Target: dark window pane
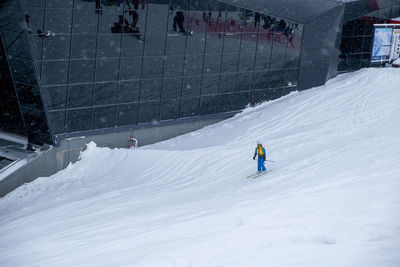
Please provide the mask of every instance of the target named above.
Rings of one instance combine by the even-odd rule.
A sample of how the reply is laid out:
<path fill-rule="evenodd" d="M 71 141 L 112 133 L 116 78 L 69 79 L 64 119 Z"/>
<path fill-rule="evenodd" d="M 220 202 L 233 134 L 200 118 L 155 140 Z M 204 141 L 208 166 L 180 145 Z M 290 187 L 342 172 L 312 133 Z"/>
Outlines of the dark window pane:
<path fill-rule="evenodd" d="M 42 64 L 42 76 L 41 74 L 42 85 L 46 85 L 67 84 L 68 64 L 69 66 L 68 61 L 44 61 Z"/>
<path fill-rule="evenodd" d="M 257 41 L 257 33 L 244 33 L 246 32 L 242 33 L 241 48 L 240 53 L 243 54 L 254 54 L 255 52 Z"/>
<path fill-rule="evenodd" d="M 364 33 L 364 19 L 357 19 L 359 20 L 355 20 L 354 29 L 354 35 L 356 36 L 363 35 Z"/>
<path fill-rule="evenodd" d="M 137 118 L 138 108 L 138 104 L 128 104 L 126 105 L 121 105 L 117 106 L 117 125 L 124 125 L 137 124 Z"/>
<path fill-rule="evenodd" d="M 270 65 L 271 57 L 270 59 L 271 53 L 271 51 L 272 47 L 268 40 L 265 40 L 265 42 L 261 42 L 261 40 L 259 40 L 256 56 L 255 70 L 268 70 Z"/>
<path fill-rule="evenodd" d="M 119 65 L 119 60 L 117 59 L 98 59 L 96 62 L 96 81 L 118 81 Z"/>
<path fill-rule="evenodd" d="M 364 37 L 363 43 L 363 47 L 362 51 L 367 53 L 371 53 L 372 49 L 372 37 Z"/>
<path fill-rule="evenodd" d="M 99 15 L 94 12 L 93 7 L 94 3 L 91 3 L 92 9 L 86 10 L 88 9 L 74 9 L 74 16 L 73 33 L 78 33 L 83 34 L 81 33 L 90 34 L 96 34 L 97 32 L 98 16 Z"/>
<path fill-rule="evenodd" d="M 121 62 L 120 79 L 125 80 L 129 80 L 142 78 L 141 77 L 142 58 L 121 58 Z"/>
<path fill-rule="evenodd" d="M 49 129 L 48 126 L 47 121 L 43 118 L 45 118 L 45 115 L 43 110 L 33 109 L 28 108 L 30 107 L 22 106 L 21 109 L 25 121 L 25 125 L 28 133 L 28 139 L 32 139 L 37 134 L 43 135 L 43 139 L 48 139 L 42 141 L 49 143 L 50 139 Z"/>
<path fill-rule="evenodd" d="M 239 55 L 237 54 L 223 54 L 223 56 L 221 72 L 237 72 L 238 66 L 238 59 Z"/>
<path fill-rule="evenodd" d="M 276 87 L 280 87 L 284 85 L 284 71 L 271 71 L 269 75 L 269 87 L 273 88 Z"/>
<path fill-rule="evenodd" d="M 357 37 L 353 38 L 353 45 L 352 52 L 355 53 L 362 52 L 362 47 L 363 37 Z"/>
<path fill-rule="evenodd" d="M 272 100 L 277 99 L 281 97 L 283 95 L 284 91 L 280 88 L 274 88 L 276 89 L 272 89 L 268 90 L 268 95 L 269 93 L 268 97 L 270 97 L 267 99 Z"/>
<path fill-rule="evenodd" d="M 181 96 L 182 82 L 182 78 L 178 77 L 180 78 L 174 78 L 164 79 L 163 83 L 162 94 L 163 99 L 171 99 L 178 98 Z"/>
<path fill-rule="evenodd" d="M 116 116 L 115 111 L 116 113 L 116 109 L 115 105 L 110 107 L 102 107 L 94 108 L 93 111 L 93 129 L 106 128 L 112 127 L 115 126 L 115 122 Z"/>
<path fill-rule="evenodd" d="M 140 79 L 136 81 L 124 82 L 120 82 L 118 92 L 118 103 L 122 103 L 139 101 L 140 83 Z"/>
<path fill-rule="evenodd" d="M 353 36 L 354 23 L 354 19 L 353 21 L 350 21 L 344 24 L 343 28 L 343 32 L 342 35 L 345 36 Z"/>
<path fill-rule="evenodd" d="M 28 48 L 29 48 L 29 44 L 27 39 L 25 35 L 23 35 L 19 32 L 15 32 L 3 31 L 3 41 L 4 41 L 7 52 L 10 55 L 17 55 L 20 57 L 24 57 L 29 58 L 30 54 Z"/>
<path fill-rule="evenodd" d="M 183 82 L 182 90 L 183 92 L 182 93 L 184 97 L 199 96 L 200 92 L 201 84 L 201 77 L 199 76 L 197 77 L 184 77 Z"/>
<path fill-rule="evenodd" d="M 204 74 L 215 74 L 220 72 L 221 64 L 221 54 L 217 54 L 219 55 L 206 55 L 205 57 L 204 70 Z"/>
<path fill-rule="evenodd" d="M 204 53 L 205 43 L 205 36 L 207 25 L 206 21 L 203 18 L 203 12 L 191 12 L 190 14 L 189 29 L 193 31 L 191 35 L 187 37 L 186 52 L 188 54 L 202 54 Z"/>
<path fill-rule="evenodd" d="M 93 89 L 93 84 L 86 84 L 84 85 L 70 85 L 69 87 L 68 100 L 68 107 L 70 108 L 83 107 L 91 107 L 92 105 Z"/>
<path fill-rule="evenodd" d="M 223 94 L 219 95 L 219 104 L 218 106 L 219 112 L 226 112 L 235 110 L 235 94 Z"/>
<path fill-rule="evenodd" d="M 246 72 L 253 71 L 254 67 L 255 54 L 240 54 L 239 65 L 239 72 Z"/>
<path fill-rule="evenodd" d="M 121 56 L 125 57 L 129 57 L 142 56 L 143 54 L 143 50 L 144 44 L 143 40 L 138 39 L 137 36 L 128 34 L 123 34 L 122 39 L 122 51 Z"/>
<path fill-rule="evenodd" d="M 276 70 L 284 68 L 286 55 L 287 42 L 287 38 L 284 34 L 280 33 L 279 34 L 275 33 L 274 38 L 274 44 L 272 49 L 271 66 L 271 70 Z"/>
<path fill-rule="evenodd" d="M 211 94 L 216 94 L 218 93 L 219 81 L 219 75 L 206 75 L 208 76 L 203 76 L 202 87 L 202 92 L 201 90 L 202 95 Z"/>
<path fill-rule="evenodd" d="M 94 60 L 73 60 L 71 61 L 70 74 L 70 83 L 78 83 L 89 82 L 93 82 L 94 78 Z"/>
<path fill-rule="evenodd" d="M 97 57 L 118 57 L 120 56 L 121 48 L 121 36 L 118 34 L 107 34 L 105 35 L 99 35 L 98 40 Z"/>
<path fill-rule="evenodd" d="M 90 129 L 91 117 L 92 112 L 91 109 L 81 109 L 79 110 L 73 110 L 67 111 L 67 117 L 66 132 L 74 132 L 88 130 Z"/>
<path fill-rule="evenodd" d="M 49 38 L 45 38 L 43 44 L 43 59 L 45 60 L 60 59 L 69 59 L 70 47 L 70 36 L 66 35 L 60 35 Z"/>
<path fill-rule="evenodd" d="M 236 104 L 235 104 L 238 109 L 242 109 L 244 108 L 250 103 L 251 99 L 251 94 L 250 92 L 247 92 L 243 93 L 237 93 L 235 99 Z"/>
<path fill-rule="evenodd" d="M 47 6 L 47 7 L 52 8 L 72 8 L 73 4 L 73 0 L 65 0 L 61 1 L 57 0 L 46 0 Z M 40 0 L 38 1 L 40 2 L 41 2 Z M 33 1 L 36 2 L 38 2 L 37 1 Z"/>
<path fill-rule="evenodd" d="M 341 53 L 346 54 L 351 52 L 352 48 L 352 42 L 353 38 L 351 37 L 344 37 L 346 38 L 342 38 L 341 45 Z"/>
<path fill-rule="evenodd" d="M 99 84 L 95 84 L 94 105 L 98 105 L 113 104 L 116 102 L 117 84 L 118 83 L 97 83 Z"/>
<path fill-rule="evenodd" d="M 220 84 L 219 93 L 233 92 L 236 91 L 236 83 L 237 75 L 235 74 L 221 74 L 220 80 Z"/>
<path fill-rule="evenodd" d="M 284 65 L 288 68 L 294 67 L 298 67 L 299 65 L 300 57 L 301 43 L 301 39 L 296 34 L 294 37 L 289 39 L 286 53 L 286 65 Z"/>
<path fill-rule="evenodd" d="M 268 88 L 267 90 L 253 91 L 252 93 L 252 97 L 251 101 L 252 105 L 254 105 L 258 103 L 260 103 L 264 101 L 269 99 L 269 93 Z"/>
<path fill-rule="evenodd" d="M 223 43 L 223 37 L 224 37 L 223 33 L 209 33 L 207 34 L 206 49 L 206 54 L 220 54 L 222 53 Z"/>
<path fill-rule="evenodd" d="M 179 108 L 180 106 L 179 99 L 172 99 L 170 100 L 166 100 L 162 101 L 161 106 L 161 120 L 166 120 L 175 119 L 179 118 Z"/>
<path fill-rule="evenodd" d="M 47 106 L 47 109 L 51 110 L 54 109 L 64 109 L 66 106 L 66 98 L 67 86 L 59 86 L 55 87 L 43 87 L 44 92 L 45 92 L 44 96 L 44 100 Z"/>
<path fill-rule="evenodd" d="M 53 134 L 57 134 L 64 133 L 65 131 L 64 127 L 65 125 L 65 111 L 58 111 L 56 112 L 49 112 L 48 114 L 48 118 L 51 126 L 52 132 Z"/>
<path fill-rule="evenodd" d="M 239 73 L 237 79 L 237 91 L 248 91 L 252 89 L 253 79 L 253 73 Z"/>
<path fill-rule="evenodd" d="M 22 58 L 9 56 L 8 58 L 12 73 L 13 73 L 13 77 L 16 82 L 20 82 L 31 85 L 31 86 L 35 86 L 37 82 L 36 80 L 35 73 L 35 69 L 32 60 L 28 58 Z"/>
<path fill-rule="evenodd" d="M 160 4 L 158 0 L 155 4 L 149 4 L 148 6 L 148 10 L 147 17 L 148 15 L 146 33 L 161 35 L 165 35 L 167 28 L 167 17 L 169 13 L 169 5 L 165 4 Z M 146 44 L 147 46 L 147 41 Z"/>
<path fill-rule="evenodd" d="M 171 77 L 182 76 L 183 74 L 184 56 L 167 56 L 166 59 L 165 65 L 164 76 L 169 77 Z"/>
<path fill-rule="evenodd" d="M 72 38 L 72 45 L 71 58 L 76 59 L 94 59 L 96 54 L 96 36 L 94 35 L 73 35 Z"/>
<path fill-rule="evenodd" d="M 157 100 L 161 99 L 160 98 L 161 90 L 162 79 L 153 79 L 149 80 L 143 80 L 142 83 L 140 98 L 140 101 Z"/>
<path fill-rule="evenodd" d="M 175 33 L 169 33 L 167 37 L 167 43 L 166 54 L 169 55 L 182 55 L 185 53 L 186 35 L 179 34 Z"/>
<path fill-rule="evenodd" d="M 286 70 L 285 73 L 285 80 L 284 85 L 287 86 L 296 86 L 298 83 L 298 71 L 297 69 L 295 70 Z"/>
<path fill-rule="evenodd" d="M 147 102 L 143 103 L 140 103 L 139 114 L 139 123 L 154 122 L 158 121 L 159 115 L 160 102 Z"/>
<path fill-rule="evenodd" d="M 148 33 L 146 36 L 145 47 L 145 55 L 152 56 L 160 56 L 164 55 L 166 37 L 165 33 L 163 34 Z"/>
<path fill-rule="evenodd" d="M 184 98 L 182 99 L 181 108 L 181 117 L 190 117 L 198 115 L 199 109 L 198 110 L 199 103 L 199 99 L 198 97 L 196 98 Z"/>
<path fill-rule="evenodd" d="M 72 9 L 46 9 L 46 11 L 45 32 L 49 31 L 53 33 L 71 33 Z"/>
<path fill-rule="evenodd" d="M 201 75 L 203 70 L 203 56 L 201 55 L 187 55 L 185 61 L 185 76 L 197 75 Z"/>
<path fill-rule="evenodd" d="M 45 0 L 38 0 L 34 1 L 30 0 L 20 0 L 21 3 L 23 7 L 39 7 L 44 8 L 45 6 Z M 14 4 L 17 5 L 17 1 L 14 0 L 13 3 L 12 1 L 8 1 Z"/>
<path fill-rule="evenodd" d="M 143 66 L 143 72 L 142 77 L 146 79 L 147 78 L 162 78 L 163 74 L 164 64 L 164 57 L 144 57 Z"/>
<path fill-rule="evenodd" d="M 212 96 L 202 96 L 201 98 L 200 109 L 200 113 L 201 115 L 212 114 L 217 113 L 218 101 L 218 96 L 216 95 Z"/>
<path fill-rule="evenodd" d="M 38 36 L 34 35 L 28 35 L 28 39 L 30 44 L 31 44 L 32 54 L 34 60 L 41 60 L 42 58 L 42 54 L 43 38 L 38 38 Z"/>
<path fill-rule="evenodd" d="M 256 72 L 254 73 L 254 77 L 253 88 L 256 89 L 261 89 L 268 88 L 268 72 L 264 71 L 266 72 Z"/>
<path fill-rule="evenodd" d="M 17 82 L 15 84 L 18 96 L 19 96 L 19 101 L 20 105 L 32 109 L 42 110 L 43 108 L 39 90 L 38 85 L 32 86 L 24 84 L 21 84 Z"/>
<path fill-rule="evenodd" d="M 238 33 L 227 33 L 225 34 L 224 47 L 223 52 L 226 53 L 239 53 L 240 45 L 240 40 L 241 36 L 240 32 Z"/>

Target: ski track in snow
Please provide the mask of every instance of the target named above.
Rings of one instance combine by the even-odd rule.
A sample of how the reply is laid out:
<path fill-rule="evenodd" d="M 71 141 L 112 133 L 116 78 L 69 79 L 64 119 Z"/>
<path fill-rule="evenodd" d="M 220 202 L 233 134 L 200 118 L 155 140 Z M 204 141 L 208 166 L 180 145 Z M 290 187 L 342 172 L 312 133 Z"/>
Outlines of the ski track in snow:
<path fill-rule="evenodd" d="M 0 200 L 0 266 L 238 266 L 399 267 L 400 260 L 400 69 L 364 69 L 357 72 L 342 75 L 329 81 L 326 85 L 290 95 L 245 110 L 231 119 L 176 138 L 134 150 L 101 148 L 91 142 L 81 156 L 81 160 L 52 176 L 40 178 L 19 188 Z M 256 171 L 256 161 L 252 160 L 256 140 L 261 140 L 266 147 L 267 157 L 277 163 L 265 162 L 269 173 L 254 179 L 245 178 Z"/>

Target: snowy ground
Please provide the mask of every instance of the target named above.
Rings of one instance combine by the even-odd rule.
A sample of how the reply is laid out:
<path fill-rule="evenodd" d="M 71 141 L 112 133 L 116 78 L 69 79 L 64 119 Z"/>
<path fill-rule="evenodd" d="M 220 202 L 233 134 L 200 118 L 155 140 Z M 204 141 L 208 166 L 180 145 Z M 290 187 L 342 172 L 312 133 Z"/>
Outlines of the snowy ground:
<path fill-rule="evenodd" d="M 342 75 L 330 81 L 327 85 L 287 96 L 244 111 L 231 119 L 184 136 L 135 150 L 99 148 L 91 143 L 79 162 L 50 177 L 41 178 L 18 189 L 0 200 L 0 266 L 230 266 L 245 266 L 396 267 L 400 265 L 400 69 L 365 69 L 355 73 Z M 256 172 L 256 161 L 252 160 L 256 140 L 262 140 L 267 150 L 267 158 L 277 161 L 266 165 L 271 172 L 256 179 L 246 179 L 247 175 Z"/>

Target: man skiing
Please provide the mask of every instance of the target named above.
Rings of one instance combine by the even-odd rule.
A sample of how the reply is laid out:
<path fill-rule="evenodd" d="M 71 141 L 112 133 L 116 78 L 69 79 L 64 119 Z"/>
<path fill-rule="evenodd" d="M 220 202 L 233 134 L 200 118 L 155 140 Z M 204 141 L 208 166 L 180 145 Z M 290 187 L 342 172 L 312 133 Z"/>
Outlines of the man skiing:
<path fill-rule="evenodd" d="M 255 150 L 254 157 L 253 155 L 253 160 L 255 160 L 255 158 L 258 154 L 258 172 L 265 171 L 266 171 L 266 169 L 264 165 L 265 157 L 265 150 L 262 145 L 261 142 L 257 142 L 257 146 Z"/>

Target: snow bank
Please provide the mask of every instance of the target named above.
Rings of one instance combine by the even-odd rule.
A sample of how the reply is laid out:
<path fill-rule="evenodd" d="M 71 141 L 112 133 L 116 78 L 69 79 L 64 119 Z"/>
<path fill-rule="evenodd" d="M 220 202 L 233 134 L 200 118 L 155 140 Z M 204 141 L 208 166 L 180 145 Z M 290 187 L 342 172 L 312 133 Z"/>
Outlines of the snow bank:
<path fill-rule="evenodd" d="M 284 98 L 247 109 L 233 118 L 192 133 L 153 145 L 134 150 L 101 148 L 91 143 L 78 162 L 50 177 L 40 178 L 16 190 L 0 200 L 0 266 L 268 266 L 397 267 L 400 260 L 400 134 L 400 69 L 367 69 L 339 76 L 323 86 L 309 90 L 290 94 Z M 258 139 L 263 141 L 267 151 L 267 157 L 277 163 L 266 163 L 270 173 L 256 179 L 246 179 L 247 175 L 255 172 L 257 163 L 251 159 Z"/>

